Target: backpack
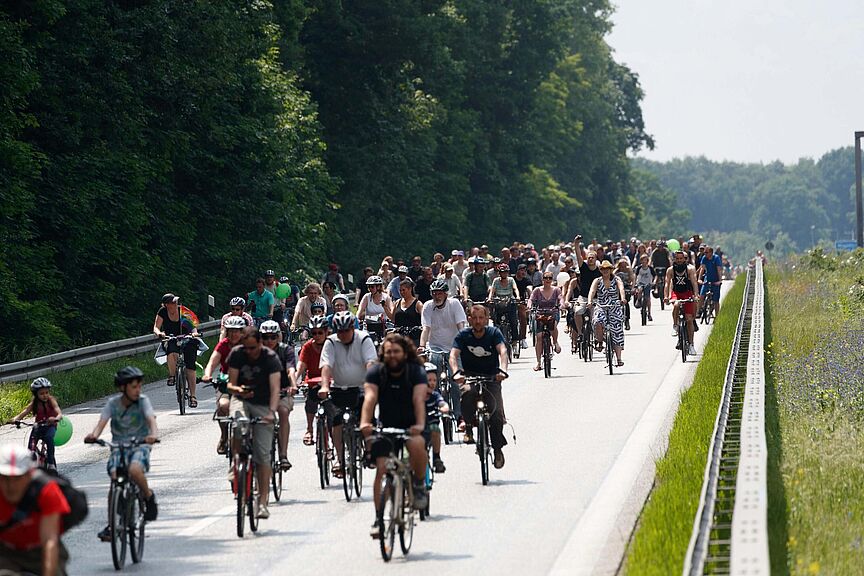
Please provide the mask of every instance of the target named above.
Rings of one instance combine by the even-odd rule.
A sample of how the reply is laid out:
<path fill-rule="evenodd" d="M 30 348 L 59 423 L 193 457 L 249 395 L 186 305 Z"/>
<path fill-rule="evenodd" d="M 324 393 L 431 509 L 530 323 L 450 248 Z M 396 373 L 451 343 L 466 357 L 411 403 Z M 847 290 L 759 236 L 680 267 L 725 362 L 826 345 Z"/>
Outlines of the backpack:
<path fill-rule="evenodd" d="M 62 532 L 64 533 L 84 521 L 88 514 L 88 506 L 86 494 L 82 491 L 75 488 L 67 478 L 52 471 L 38 470 L 34 472 L 32 480 L 14 513 L 5 524 L 0 525 L 0 531 L 4 531 L 16 525 L 28 517 L 32 511 L 38 510 L 38 499 L 43 488 L 51 481 L 56 482 L 67 501 L 70 507 L 70 512 L 61 517 Z"/>

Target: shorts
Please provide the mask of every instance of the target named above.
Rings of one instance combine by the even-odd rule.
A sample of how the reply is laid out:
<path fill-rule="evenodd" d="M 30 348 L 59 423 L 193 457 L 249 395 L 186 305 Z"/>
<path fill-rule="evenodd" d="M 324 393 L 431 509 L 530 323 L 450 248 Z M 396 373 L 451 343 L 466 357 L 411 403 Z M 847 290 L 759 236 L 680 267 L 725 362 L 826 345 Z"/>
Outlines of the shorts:
<path fill-rule="evenodd" d="M 693 292 L 689 291 L 680 293 L 672 291 L 670 300 L 674 302 L 675 301 L 681 299 L 687 299 L 693 297 Z M 685 316 L 691 316 L 695 315 L 695 302 L 688 302 L 683 304 L 683 309 Z"/>
<path fill-rule="evenodd" d="M 587 304 L 588 300 L 587 297 L 579 296 L 573 303 L 572 307 L 574 315 L 584 315 L 588 309 Z"/>
<path fill-rule="evenodd" d="M 704 296 L 710 292 L 714 301 L 718 302 L 720 298 L 721 286 L 707 283 L 701 286 L 700 291 L 700 295 Z"/>
<path fill-rule="evenodd" d="M 331 388 L 330 392 L 330 396 L 334 410 L 332 414 L 332 425 L 337 426 L 342 424 L 342 416 L 346 410 L 352 410 L 358 417 L 363 401 L 363 396 L 361 388 L 349 388 L 345 389 L 335 388 Z"/>
<path fill-rule="evenodd" d="M 304 408 L 305 408 L 305 413 L 312 415 L 316 414 L 319 403 L 318 392 L 321 386 L 317 385 L 308 387 Z"/>
<path fill-rule="evenodd" d="M 293 410 L 294 406 L 294 397 L 288 392 L 284 397 L 280 397 L 279 406 L 288 410 L 289 412 Z"/>
<path fill-rule="evenodd" d="M 270 455 L 274 432 L 274 427 L 272 423 L 268 424 L 260 423 L 254 426 L 253 437 L 253 459 L 256 464 L 260 466 L 270 466 Z M 241 399 L 233 395 L 230 402 L 229 414 L 233 416 L 238 410 L 249 418 L 260 417 L 267 417 L 270 413 L 269 406 L 256 404 Z"/>
<path fill-rule="evenodd" d="M 195 369 L 198 350 L 198 341 L 191 337 L 185 344 L 181 350 L 176 339 L 168 341 L 165 349 L 167 354 L 173 354 L 182 352 L 185 366 L 187 370 L 193 370 Z"/>
<path fill-rule="evenodd" d="M 370 450 L 373 459 L 389 457 L 388 456 L 392 453 L 398 456 L 403 448 L 405 440 L 401 438 L 390 438 L 383 436 L 378 436 L 372 443 Z"/>
<path fill-rule="evenodd" d="M 126 460 L 125 464 L 127 471 L 134 462 L 142 468 L 145 473 L 149 471 L 150 463 L 150 445 L 141 445 L 125 452 L 126 456 Z M 109 475 L 113 474 L 120 464 L 120 450 L 113 450 L 108 460 L 107 467 Z"/>

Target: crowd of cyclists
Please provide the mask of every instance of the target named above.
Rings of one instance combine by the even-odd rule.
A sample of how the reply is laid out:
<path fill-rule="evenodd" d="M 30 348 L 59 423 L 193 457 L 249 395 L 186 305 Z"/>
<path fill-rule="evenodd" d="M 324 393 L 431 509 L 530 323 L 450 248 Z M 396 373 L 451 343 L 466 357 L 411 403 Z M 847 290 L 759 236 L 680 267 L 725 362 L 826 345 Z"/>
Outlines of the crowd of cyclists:
<path fill-rule="evenodd" d="M 450 424 L 466 444 L 483 443 L 478 414 L 488 410 L 488 436 L 494 469 L 504 468 L 506 416 L 502 388 L 510 364 L 535 338 L 535 370 L 541 370 L 541 331 L 549 331 L 553 353 L 561 354 L 560 333 L 569 334 L 573 352 L 591 325 L 594 349 L 602 352 L 608 330 L 617 366 L 622 366 L 626 330 L 630 330 L 631 306 L 646 308 L 648 322 L 657 311 L 651 299 L 671 304 L 674 319 L 683 312 L 692 344 L 697 308 L 710 299 L 719 311 L 720 283 L 735 273 L 719 246 L 706 246 L 698 234 L 689 239 L 659 240 L 584 243 L 578 234 L 571 242 L 536 249 L 531 243 L 513 243 L 493 255 L 487 245 L 435 255 L 427 266 L 419 255 L 407 262 L 387 256 L 376 269 L 368 266 L 352 295 L 337 265 L 331 264 L 320 282 L 308 282 L 303 288 L 268 269 L 255 283 L 255 290 L 229 300 L 230 310 L 222 317 L 219 341 L 210 354 L 202 374 L 195 373 L 196 357 L 205 350 L 196 329 L 181 322 L 178 296 L 165 294 L 152 328 L 158 339 L 189 335 L 187 341 L 167 341 L 168 386 L 178 386 L 185 377 L 190 389 L 189 408 L 197 407 L 196 384 L 213 385 L 217 393 L 216 414 L 220 432 L 216 453 L 235 457 L 240 449 L 230 431 L 233 418 L 247 418 L 256 422 L 251 451 L 259 487 L 269 486 L 272 473 L 291 470 L 288 451 L 290 434 L 289 419 L 296 398 L 302 398 L 306 417 L 303 446 L 321 445 L 314 424 L 325 405 L 328 431 L 325 443 L 334 478 L 343 478 L 353 463 L 345 455 L 343 435 L 358 433 L 363 437 L 364 466 L 375 469 L 373 538 L 383 538 L 381 480 L 388 470 L 388 457 L 405 449 L 413 479 L 411 503 L 416 510 L 428 509 L 428 468 L 439 474 L 446 472 L 442 451 L 442 430 Z M 0 569 L 62 574 L 67 556 L 59 540 L 59 519 L 68 510 L 57 491 L 46 491 L 24 520 L 16 517 L 16 504 L 21 501 L 36 464 L 31 451 L 19 446 L 0 446 Z M 139 439 L 119 463 L 119 452 L 113 450 L 106 469 L 113 478 L 120 466 L 142 493 L 145 521 L 157 519 L 156 497 L 147 481 L 151 446 L 159 439 L 151 401 L 141 391 L 144 373 L 131 365 L 117 372 L 114 382 L 119 394 L 111 398 L 85 442 L 96 442 L 109 422 L 115 444 Z M 55 469 L 52 428 L 62 416 L 48 380 L 40 377 L 32 384 L 33 402 L 13 420 L 32 414 L 45 426 L 32 433 L 50 446 L 48 466 Z M 259 489 L 255 516 L 268 519 L 269 489 Z M 110 524 L 98 534 L 101 540 L 112 540 Z M 185 374 L 177 374 L 178 355 L 185 357 Z M 9 537 L 14 524 L 27 536 Z M 403 436 L 387 436 L 382 430 L 403 430 Z M 343 423 L 356 421 L 356 431 Z"/>

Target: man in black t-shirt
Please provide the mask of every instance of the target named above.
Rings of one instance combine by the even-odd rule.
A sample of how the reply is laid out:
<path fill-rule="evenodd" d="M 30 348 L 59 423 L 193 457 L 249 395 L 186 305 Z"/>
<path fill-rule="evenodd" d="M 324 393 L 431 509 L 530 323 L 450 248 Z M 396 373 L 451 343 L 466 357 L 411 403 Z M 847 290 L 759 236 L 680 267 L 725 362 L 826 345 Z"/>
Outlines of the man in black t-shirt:
<path fill-rule="evenodd" d="M 418 356 L 412 340 L 398 333 L 393 333 L 386 336 L 381 346 L 380 362 L 373 365 L 368 370 L 364 386 L 364 400 L 362 408 L 360 428 L 365 437 L 369 438 L 373 431 L 373 420 L 376 404 L 379 408 L 379 421 L 382 427 L 401 428 L 409 430 L 412 437 L 405 441 L 414 478 L 414 508 L 425 509 L 428 501 L 425 490 L 425 479 L 427 458 L 424 439 L 421 435 L 425 429 L 427 384 L 426 371 Z M 380 528 L 377 524 L 377 510 L 380 503 L 380 491 L 381 481 L 386 470 L 386 459 L 392 449 L 398 454 L 399 444 L 381 436 L 372 443 L 371 452 L 377 466 L 376 477 L 373 487 L 374 500 L 376 508 L 376 520 L 372 528 L 372 537 L 380 537 Z"/>
<path fill-rule="evenodd" d="M 264 421 L 255 426 L 253 437 L 253 456 L 258 477 L 258 486 L 264 487 L 269 486 L 271 472 L 270 459 L 270 452 L 272 444 L 274 414 L 279 407 L 282 365 L 275 352 L 263 346 L 258 328 L 250 325 L 243 330 L 239 346 L 233 348 L 228 358 L 228 391 L 232 396 L 229 409 L 230 415 L 234 416 L 238 411 L 250 418 L 259 417 Z M 267 508 L 269 490 L 259 490 L 259 518 L 269 518 L 269 512 Z M 239 446 L 235 446 L 234 453 L 237 453 Z"/>
<path fill-rule="evenodd" d="M 503 448 L 507 443 L 503 434 L 504 414 L 501 382 L 507 378 L 508 357 L 503 335 L 497 327 L 488 325 L 489 317 L 487 308 L 479 303 L 472 306 L 469 319 L 470 327 L 461 330 L 454 340 L 449 361 L 454 374 L 453 379 L 460 384 L 462 413 L 465 420 L 466 430 L 463 440 L 466 443 L 473 443 L 472 428 L 476 426 L 476 408 L 479 394 L 477 389 L 467 384 L 464 379 L 465 375 L 472 376 L 487 376 L 491 379 L 485 385 L 487 396 L 483 398 L 491 408 L 489 427 L 491 444 L 494 451 L 494 467 L 499 468 L 504 466 Z M 464 371 L 458 368 L 461 361 Z"/>
<path fill-rule="evenodd" d="M 601 276 L 601 274 L 598 262 L 603 259 L 599 254 L 589 250 L 586 254 L 585 260 L 582 257 L 582 247 L 580 242 L 577 246 L 575 252 L 579 269 L 578 297 L 573 309 L 573 318 L 576 330 L 576 334 L 570 337 L 576 337 L 582 334 L 583 326 L 583 315 L 588 311 L 587 304 L 589 291 L 593 281 Z M 568 307 L 575 293 L 572 289 L 566 297 Z"/>
<path fill-rule="evenodd" d="M 533 291 L 533 286 L 532 279 L 527 276 L 527 265 L 523 263 L 518 265 L 515 275 L 515 281 L 520 297 L 520 302 L 518 307 L 519 333 L 520 344 L 523 349 L 527 349 L 527 330 L 528 324 L 527 305 L 527 301 Z"/>

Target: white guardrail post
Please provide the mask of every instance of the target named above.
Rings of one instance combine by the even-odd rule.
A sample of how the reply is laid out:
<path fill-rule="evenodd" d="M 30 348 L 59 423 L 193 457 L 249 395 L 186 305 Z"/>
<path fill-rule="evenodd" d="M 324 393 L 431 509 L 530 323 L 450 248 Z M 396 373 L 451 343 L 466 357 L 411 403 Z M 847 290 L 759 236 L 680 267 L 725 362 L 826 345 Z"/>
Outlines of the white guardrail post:
<path fill-rule="evenodd" d="M 767 444 L 765 430 L 764 320 L 764 283 L 762 262 L 757 258 L 755 272 L 755 289 L 753 303 L 747 370 L 747 382 L 745 392 L 740 436 L 741 444 L 732 527 L 731 558 L 731 575 L 770 575 L 770 568 L 767 524 Z"/>

